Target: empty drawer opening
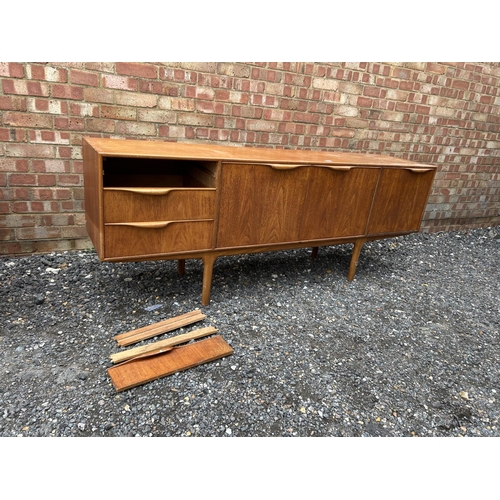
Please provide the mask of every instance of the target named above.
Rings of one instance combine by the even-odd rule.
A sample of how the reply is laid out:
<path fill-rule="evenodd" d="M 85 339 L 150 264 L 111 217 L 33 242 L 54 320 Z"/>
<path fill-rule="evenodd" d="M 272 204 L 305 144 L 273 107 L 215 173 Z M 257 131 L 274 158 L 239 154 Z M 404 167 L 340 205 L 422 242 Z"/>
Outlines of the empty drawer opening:
<path fill-rule="evenodd" d="M 215 175 L 217 162 L 208 162 L 189 160 L 180 160 L 136 158 L 103 157 L 103 187 L 178 187 L 191 188 L 215 187 Z"/>

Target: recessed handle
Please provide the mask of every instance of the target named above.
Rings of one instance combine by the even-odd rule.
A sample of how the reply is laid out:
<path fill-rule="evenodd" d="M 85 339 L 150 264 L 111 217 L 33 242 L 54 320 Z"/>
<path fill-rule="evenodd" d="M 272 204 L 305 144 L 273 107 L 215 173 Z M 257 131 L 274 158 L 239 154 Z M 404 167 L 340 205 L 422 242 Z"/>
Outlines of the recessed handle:
<path fill-rule="evenodd" d="M 298 164 L 266 164 L 266 166 L 270 166 L 272 168 L 276 170 L 292 170 L 301 167 L 305 166 L 304 165 Z"/>
<path fill-rule="evenodd" d="M 352 166 L 330 165 L 321 165 L 331 170 L 338 171 L 348 171 L 352 169 Z"/>
<path fill-rule="evenodd" d="M 172 191 L 179 189 L 174 188 L 154 188 L 146 187 L 142 188 L 138 187 L 128 188 L 122 187 L 118 188 L 105 188 L 105 190 L 110 191 L 122 191 L 129 192 L 137 194 L 151 195 L 156 196 L 162 196 L 166 195 Z"/>
<path fill-rule="evenodd" d="M 266 164 L 274 169 L 279 170 L 291 170 L 302 167 L 306 166 L 307 167 L 322 167 L 337 171 L 349 171 L 353 166 L 341 165 L 334 165 L 316 164 L 318 165 L 312 164 L 307 165 L 301 164 Z"/>
<path fill-rule="evenodd" d="M 405 170 L 409 170 L 414 173 L 423 173 L 428 172 L 434 170 L 430 168 L 408 168 Z"/>
<path fill-rule="evenodd" d="M 137 194 L 149 195 L 156 196 L 163 196 L 167 195 L 172 192 L 177 191 L 196 191 L 200 190 L 207 191 L 215 191 L 215 188 L 199 188 L 183 187 L 167 188 L 145 187 L 106 187 L 103 191 L 120 191 L 129 192 Z"/>
<path fill-rule="evenodd" d="M 160 229 L 165 228 L 171 224 L 191 222 L 202 222 L 213 221 L 213 219 L 198 219 L 194 220 L 183 220 L 169 221 L 147 222 L 134 222 L 112 223 L 107 223 L 106 226 L 124 226 L 140 228 L 151 229 Z"/>

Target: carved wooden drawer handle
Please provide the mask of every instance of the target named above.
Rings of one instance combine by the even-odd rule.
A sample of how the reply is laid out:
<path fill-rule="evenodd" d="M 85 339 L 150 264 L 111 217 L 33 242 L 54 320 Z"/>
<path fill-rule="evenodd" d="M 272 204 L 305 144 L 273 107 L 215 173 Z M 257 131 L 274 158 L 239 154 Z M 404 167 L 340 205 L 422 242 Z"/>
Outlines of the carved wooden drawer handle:
<path fill-rule="evenodd" d="M 330 169 L 330 170 L 339 171 L 348 171 L 352 169 L 352 166 L 343 166 L 337 165 L 333 166 L 329 165 L 323 165 L 326 167 Z"/>
<path fill-rule="evenodd" d="M 434 170 L 430 168 L 408 168 L 405 170 L 409 170 L 414 173 L 423 173 L 428 172 Z"/>
<path fill-rule="evenodd" d="M 129 192 L 137 194 L 154 195 L 156 196 L 165 195 L 174 190 L 173 188 L 132 188 L 118 187 L 116 188 L 104 188 L 105 191 L 112 191 Z"/>
<path fill-rule="evenodd" d="M 118 223 L 109 223 L 105 226 L 124 226 L 140 228 L 153 229 L 160 229 L 165 228 L 170 225 L 175 223 L 198 222 L 202 222 L 213 221 L 213 219 L 198 219 L 194 220 L 182 220 L 170 221 L 148 222 L 134 222 L 126 223 L 128 222 Z"/>
<path fill-rule="evenodd" d="M 312 164 L 307 165 L 299 164 L 266 164 L 274 169 L 279 170 L 291 170 L 297 168 L 306 166 L 309 167 L 324 167 L 332 170 L 339 171 L 348 171 L 352 168 L 351 166 L 337 165 L 328 165 L 320 164 L 316 165 Z"/>
<path fill-rule="evenodd" d="M 264 165 L 269 166 L 272 168 L 276 170 L 290 170 L 305 166 L 306 165 L 296 164 L 266 164 Z"/>
<path fill-rule="evenodd" d="M 145 188 L 135 187 L 131 188 L 125 187 L 104 188 L 105 191 L 120 191 L 133 193 L 138 194 L 157 196 L 163 196 L 167 195 L 171 192 L 178 191 L 190 191 L 202 189 L 205 190 L 215 190 L 215 188 L 187 188 L 183 187 L 179 188 L 159 188 L 143 187 Z"/>

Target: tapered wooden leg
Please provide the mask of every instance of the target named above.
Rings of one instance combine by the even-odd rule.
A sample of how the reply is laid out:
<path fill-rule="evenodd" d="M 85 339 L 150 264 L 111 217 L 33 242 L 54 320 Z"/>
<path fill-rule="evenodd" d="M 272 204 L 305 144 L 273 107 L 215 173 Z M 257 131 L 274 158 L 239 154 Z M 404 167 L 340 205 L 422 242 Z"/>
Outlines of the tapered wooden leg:
<path fill-rule="evenodd" d="M 185 273 L 185 260 L 183 259 L 179 259 L 178 262 L 178 274 L 180 275 L 184 275 Z"/>
<path fill-rule="evenodd" d="M 312 249 L 311 258 L 313 259 L 317 257 L 318 253 L 318 247 L 313 247 Z"/>
<path fill-rule="evenodd" d="M 348 276 L 348 280 L 351 281 L 353 280 L 356 270 L 361 250 L 363 246 L 366 241 L 365 239 L 360 239 L 355 241 L 349 269 Z"/>
<path fill-rule="evenodd" d="M 212 277 L 213 269 L 214 264 L 217 257 L 213 255 L 208 255 L 203 258 L 203 266 L 204 264 L 203 273 L 202 300 L 202 304 L 206 306 L 210 301 L 210 297 Z"/>

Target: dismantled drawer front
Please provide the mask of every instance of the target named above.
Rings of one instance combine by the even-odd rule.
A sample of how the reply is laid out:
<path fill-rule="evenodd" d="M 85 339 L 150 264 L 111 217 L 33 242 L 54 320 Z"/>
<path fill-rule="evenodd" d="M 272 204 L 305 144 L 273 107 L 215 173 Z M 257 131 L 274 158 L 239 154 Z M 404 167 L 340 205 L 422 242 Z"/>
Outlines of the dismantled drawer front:
<path fill-rule="evenodd" d="M 204 250 L 211 249 L 213 245 L 214 220 L 193 220 L 185 221 L 144 222 L 128 223 L 105 224 L 105 257 L 110 258 L 150 256 L 163 254 Z"/>
<path fill-rule="evenodd" d="M 140 222 L 174 220 L 215 219 L 215 211 L 216 193 L 215 189 L 155 188 L 137 188 L 104 188 L 104 223 L 129 222 Z"/>

